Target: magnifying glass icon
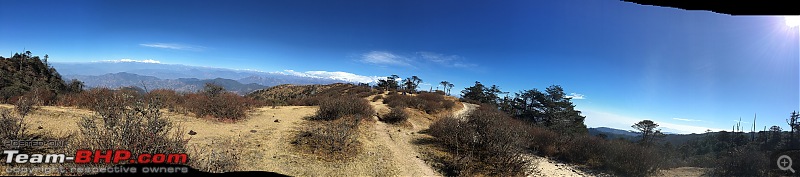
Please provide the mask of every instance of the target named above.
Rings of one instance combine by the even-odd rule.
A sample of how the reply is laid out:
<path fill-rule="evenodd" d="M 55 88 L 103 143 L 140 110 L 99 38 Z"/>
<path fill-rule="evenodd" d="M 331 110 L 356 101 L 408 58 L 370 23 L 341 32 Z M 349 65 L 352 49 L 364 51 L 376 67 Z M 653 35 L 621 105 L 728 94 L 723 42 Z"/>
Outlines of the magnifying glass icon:
<path fill-rule="evenodd" d="M 784 171 L 788 170 L 792 172 L 793 173 L 795 173 L 795 170 L 791 167 L 792 165 L 792 159 L 787 155 L 783 155 L 779 157 L 777 162 L 779 169 Z"/>

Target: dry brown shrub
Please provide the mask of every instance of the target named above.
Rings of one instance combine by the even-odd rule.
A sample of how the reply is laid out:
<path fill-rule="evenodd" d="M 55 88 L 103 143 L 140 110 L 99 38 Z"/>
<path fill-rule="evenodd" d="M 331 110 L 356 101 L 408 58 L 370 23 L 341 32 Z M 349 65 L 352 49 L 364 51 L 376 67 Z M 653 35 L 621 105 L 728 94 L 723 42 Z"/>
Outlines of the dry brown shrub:
<path fill-rule="evenodd" d="M 250 98 L 240 96 L 233 93 L 225 92 L 212 95 L 200 93 L 194 93 L 186 95 L 185 107 L 197 117 L 210 117 L 225 121 L 238 121 L 246 118 L 247 112 L 260 104 Z"/>
<path fill-rule="evenodd" d="M 238 170 L 240 166 L 239 160 L 241 159 L 240 152 L 235 149 L 231 149 L 231 147 L 240 147 L 239 140 L 235 140 L 227 138 L 221 138 L 212 141 L 210 144 L 196 145 L 189 148 L 192 159 L 189 164 L 192 167 L 204 172 L 219 173 L 229 172 Z"/>
<path fill-rule="evenodd" d="M 415 96 L 405 95 L 398 94 L 390 95 L 384 99 L 383 103 L 388 105 L 389 107 L 398 108 L 408 107 L 424 111 L 429 114 L 433 114 L 441 111 L 453 108 L 455 104 L 453 101 L 445 99 L 443 95 L 432 93 L 423 92 Z"/>
<path fill-rule="evenodd" d="M 760 151 L 756 147 L 747 145 L 748 146 L 741 146 L 733 148 L 721 153 L 719 158 L 714 160 L 716 165 L 711 172 L 712 176 L 778 176 L 781 172 L 786 173 L 785 171 L 776 171 L 779 172 L 770 175 L 771 163 L 775 163 L 775 161 L 771 161 L 774 157 L 770 158 L 768 154 Z"/>
<path fill-rule="evenodd" d="M 428 133 L 436 138 L 439 143 L 452 155 L 452 158 L 447 160 L 450 165 L 444 165 L 455 167 L 454 171 L 460 176 L 491 175 L 492 176 L 512 176 L 525 175 L 528 163 L 520 156 L 524 151 L 527 145 L 525 133 L 526 124 L 520 124 L 504 114 L 495 110 L 487 109 L 479 109 L 468 116 L 464 118 L 447 117 L 439 120 L 430 126 Z"/>
<path fill-rule="evenodd" d="M 313 97 L 309 97 L 297 98 L 289 100 L 288 103 L 289 105 L 298 106 L 316 106 L 320 104 L 321 100 L 323 100 L 323 97 L 317 96 L 311 96 Z"/>
<path fill-rule="evenodd" d="M 650 176 L 659 170 L 661 166 L 661 154 L 655 149 L 624 141 L 604 141 L 604 143 L 594 144 L 591 145 L 598 146 L 601 150 L 600 155 L 594 155 L 598 158 L 600 168 L 621 176 Z M 593 156 L 588 154 L 585 156 Z"/>
<path fill-rule="evenodd" d="M 529 143 L 528 148 L 539 154 L 544 156 L 555 157 L 559 152 L 558 147 L 560 147 L 560 141 L 561 137 L 559 134 L 542 127 L 536 127 L 534 126 L 528 129 L 527 128 L 527 133 L 530 138 L 529 139 L 530 145 Z"/>
<path fill-rule="evenodd" d="M 186 100 L 184 94 L 176 92 L 175 90 L 165 89 L 155 89 L 145 94 L 144 99 L 157 99 L 162 103 L 161 106 L 162 110 L 164 108 L 171 112 L 186 113 L 186 109 L 184 109 L 184 105 Z"/>
<path fill-rule="evenodd" d="M 361 98 L 365 98 L 370 96 L 375 94 L 372 92 L 359 92 L 361 93 L 357 93 L 356 96 Z"/>
<path fill-rule="evenodd" d="M 25 98 L 30 99 L 27 101 L 33 101 L 34 104 L 38 106 L 52 105 L 55 104 L 56 100 L 57 100 L 56 93 L 54 90 L 50 90 L 42 88 L 35 88 L 20 97 L 21 100 L 21 98 Z M 16 103 L 11 103 L 14 104 Z"/>
<path fill-rule="evenodd" d="M 4 130 L 0 132 L 0 138 L 3 140 L 22 140 L 29 139 L 27 129 L 23 118 L 12 114 L 10 110 L 2 109 L 0 112 L 0 129 Z M 9 148 L 8 146 L 3 148 Z M 3 146 L 6 144 L 2 144 Z"/>
<path fill-rule="evenodd" d="M 377 101 L 382 99 L 384 98 L 383 95 L 378 95 L 374 96 L 371 100 L 373 102 L 377 102 Z"/>
<path fill-rule="evenodd" d="M 390 112 L 387 114 L 379 117 L 379 120 L 388 123 L 393 124 L 397 124 L 406 121 L 408 118 L 408 114 L 402 109 L 404 108 L 390 108 Z"/>
<path fill-rule="evenodd" d="M 354 156 L 360 151 L 361 144 L 358 140 L 358 126 L 361 119 L 355 116 L 346 116 L 339 119 L 328 121 L 312 121 L 295 135 L 294 139 L 291 143 L 301 151 L 317 155 L 328 161 L 333 161 L 344 160 Z"/>
<path fill-rule="evenodd" d="M 83 117 L 78 124 L 81 138 L 78 138 L 75 144 L 79 147 L 89 149 L 123 149 L 130 150 L 132 154 L 151 153 L 186 153 L 185 146 L 188 140 L 183 138 L 184 133 L 180 127 L 173 125 L 170 121 L 163 117 L 158 108 L 158 103 L 153 101 L 146 102 L 142 100 L 134 100 L 133 103 L 115 108 L 103 108 L 98 110 L 95 116 Z M 123 100 L 128 98 L 115 96 L 108 99 L 120 102 L 128 102 Z M 101 104 L 96 107 L 103 107 Z"/>
<path fill-rule="evenodd" d="M 372 107 L 367 100 L 358 97 L 352 96 L 343 96 L 339 97 L 328 98 L 323 100 L 322 99 L 316 114 L 307 118 L 314 120 L 335 120 L 345 116 L 351 115 L 362 119 L 370 117 L 376 113 L 372 108 Z"/>
<path fill-rule="evenodd" d="M 563 161 L 578 164 L 584 164 L 588 167 L 603 170 L 621 176 L 647 176 L 652 174 L 660 168 L 662 158 L 657 153 L 656 149 L 639 145 L 626 141 L 609 141 L 598 137 L 585 135 L 571 136 L 558 134 L 548 129 L 540 127 L 535 127 L 528 130 L 529 148 L 544 156 L 555 157 Z"/>
<path fill-rule="evenodd" d="M 580 163 L 584 163 L 592 166 L 596 166 L 602 163 L 601 159 L 605 150 L 604 147 L 605 140 L 592 136 L 574 136 L 576 137 L 571 137 L 563 144 L 559 146 L 563 149 L 559 153 L 558 158 L 567 162 Z"/>

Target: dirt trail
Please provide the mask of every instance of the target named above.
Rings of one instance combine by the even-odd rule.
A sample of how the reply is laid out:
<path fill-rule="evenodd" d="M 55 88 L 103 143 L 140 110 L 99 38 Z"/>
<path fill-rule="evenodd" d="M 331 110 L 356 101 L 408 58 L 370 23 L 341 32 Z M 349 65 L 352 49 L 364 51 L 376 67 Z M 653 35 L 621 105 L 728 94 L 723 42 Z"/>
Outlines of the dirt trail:
<path fill-rule="evenodd" d="M 557 162 L 546 158 L 530 154 L 526 154 L 522 157 L 532 162 L 531 167 L 531 172 L 529 176 L 540 177 L 551 177 L 574 176 L 595 176 L 582 171 L 578 169 L 571 165 Z"/>
<path fill-rule="evenodd" d="M 416 147 L 412 144 L 412 140 L 419 138 L 425 135 L 415 133 L 423 129 L 427 129 L 430 123 L 423 118 L 415 116 L 411 116 L 408 120 L 410 127 L 406 126 L 387 124 L 380 121 L 376 121 L 373 129 L 376 135 L 375 143 L 384 144 L 391 154 L 392 160 L 396 165 L 398 176 L 442 176 L 421 159 Z M 378 114 L 383 115 L 389 112 L 389 108 L 384 104 L 380 102 L 371 102 L 371 104 Z"/>
<path fill-rule="evenodd" d="M 455 117 L 463 117 L 467 115 L 469 113 L 476 109 L 479 105 L 468 103 L 462 102 L 463 106 L 463 108 L 462 109 L 457 111 L 453 113 Z"/>

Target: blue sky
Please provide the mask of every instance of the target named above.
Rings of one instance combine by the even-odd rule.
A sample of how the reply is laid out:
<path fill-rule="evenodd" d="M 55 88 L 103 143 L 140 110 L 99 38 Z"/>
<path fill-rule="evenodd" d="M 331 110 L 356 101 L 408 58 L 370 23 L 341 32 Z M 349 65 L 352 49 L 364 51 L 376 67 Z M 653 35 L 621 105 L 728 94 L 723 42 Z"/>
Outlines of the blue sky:
<path fill-rule="evenodd" d="M 557 84 L 579 97 L 573 101 L 587 117 L 586 123 L 591 127 L 605 126 L 627 129 L 638 120 L 652 119 L 669 132 L 701 132 L 706 129 L 730 129 L 741 116 L 745 127 L 749 127 L 754 113 L 758 114 L 758 129 L 771 125 L 780 125 L 785 129 L 789 113 L 800 108 L 799 82 L 800 38 L 798 27 L 789 27 L 780 16 L 731 16 L 702 11 L 687 11 L 608 0 L 590 1 L 569 0 L 547 1 L 301 1 L 141 1 L 60 1 L 7 1 L 0 1 L 0 23 L 0 55 L 4 56 L 27 49 L 39 55 L 49 54 L 53 62 L 82 62 L 119 59 L 150 60 L 169 63 L 267 71 L 340 71 L 363 76 L 416 75 L 435 87 L 439 81 L 447 80 L 455 83 L 454 94 L 477 81 L 513 92 Z"/>

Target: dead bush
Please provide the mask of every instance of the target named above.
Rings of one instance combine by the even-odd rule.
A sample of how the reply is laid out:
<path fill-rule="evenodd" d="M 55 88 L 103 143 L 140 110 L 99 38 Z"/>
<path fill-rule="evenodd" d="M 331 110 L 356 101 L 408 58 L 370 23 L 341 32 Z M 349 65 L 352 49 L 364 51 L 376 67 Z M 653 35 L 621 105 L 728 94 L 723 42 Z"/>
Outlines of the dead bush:
<path fill-rule="evenodd" d="M 600 169 L 621 176 L 648 176 L 660 169 L 662 160 L 656 149 L 639 145 L 628 141 L 605 140 L 594 136 L 582 135 L 572 136 L 559 134 L 549 129 L 541 127 L 532 127 L 527 129 L 528 148 L 543 156 L 555 157 L 560 160 L 567 162 L 586 165 L 591 168 Z"/>
<path fill-rule="evenodd" d="M 65 93 L 67 94 L 62 94 L 58 96 L 56 101 L 55 105 L 67 107 L 71 107 L 72 106 L 77 107 L 80 101 L 82 93 Z"/>
<path fill-rule="evenodd" d="M 315 106 L 320 105 L 321 101 L 322 99 L 323 101 L 323 97 L 315 96 L 311 96 L 313 97 L 309 97 L 297 98 L 289 100 L 288 103 L 289 105 L 298 106 Z"/>
<path fill-rule="evenodd" d="M 20 154 L 37 154 L 58 153 L 69 152 L 64 150 L 59 146 L 52 146 L 52 144 L 37 145 L 33 146 L 6 143 L 6 141 L 46 141 L 65 141 L 70 137 L 57 137 L 51 134 L 50 131 L 28 131 L 25 119 L 17 114 L 13 114 L 9 109 L 0 109 L 0 137 L 0 149 L 7 150 L 18 150 Z M 14 163 L 0 163 L 0 171 L 0 176 L 9 175 L 21 176 L 48 175 L 52 175 L 52 173 L 49 174 L 42 171 L 5 171 L 1 169 L 14 168 L 44 168 L 59 166 L 54 164 L 36 164 L 24 163 L 20 164 Z M 0 159 L 7 159 L 6 155 L 0 155 Z"/>
<path fill-rule="evenodd" d="M 420 100 L 415 98 L 411 96 L 398 94 L 389 94 L 388 96 L 383 99 L 383 103 L 388 105 L 389 107 L 394 108 L 405 108 L 407 107 L 412 108 L 416 108 L 421 107 L 424 103 Z"/>
<path fill-rule="evenodd" d="M 722 153 L 718 159 L 716 159 L 716 167 L 711 172 L 711 176 L 769 176 L 770 168 L 769 163 L 775 163 L 774 161 L 770 161 L 768 155 L 751 146 L 739 146 Z"/>
<path fill-rule="evenodd" d="M 41 106 L 50 105 L 54 104 L 57 99 L 55 90 L 50 90 L 43 88 L 35 88 L 20 97 L 22 98 L 26 98 L 29 100 L 27 101 L 32 101 L 34 105 Z"/>
<path fill-rule="evenodd" d="M 129 105 L 133 103 L 136 98 L 140 98 L 139 96 L 131 92 L 125 92 L 114 90 L 107 88 L 94 88 L 78 93 L 72 93 L 61 95 L 58 99 L 58 105 L 63 106 L 74 106 L 79 108 L 92 110 L 95 111 L 112 108 L 118 108 L 124 105 Z M 113 97 L 120 97 L 120 99 L 109 99 Z"/>
<path fill-rule="evenodd" d="M 166 89 L 155 89 L 145 94 L 144 99 L 158 99 L 162 103 L 161 106 L 162 109 L 165 108 L 169 111 L 172 112 L 186 113 L 186 110 L 184 108 L 185 100 L 184 94 L 179 93 L 174 90 Z"/>
<path fill-rule="evenodd" d="M 424 111 L 429 114 L 454 107 L 455 103 L 453 101 L 447 100 L 441 95 L 435 93 L 431 93 L 424 92 L 416 95 L 418 96 L 402 95 L 398 94 L 390 95 L 384 99 L 383 103 L 388 105 L 389 107 L 398 108 L 408 107 Z"/>
<path fill-rule="evenodd" d="M 77 138 L 75 144 L 79 147 L 87 149 L 123 149 L 130 150 L 132 154 L 153 153 L 185 153 L 185 146 L 187 142 L 183 137 L 184 132 L 178 127 L 174 126 L 171 122 L 161 116 L 158 103 L 153 101 L 146 102 L 142 100 L 125 101 L 125 99 L 133 99 L 129 97 L 111 96 L 108 101 L 121 103 L 132 102 L 130 105 L 97 105 L 99 111 L 95 115 L 87 117 L 83 117 L 78 124 L 81 138 Z"/>
<path fill-rule="evenodd" d="M 27 116 L 30 112 L 35 110 L 36 108 L 37 110 L 36 104 L 37 100 L 27 97 L 23 97 L 25 96 L 19 98 L 19 99 L 14 105 L 15 110 L 19 116 L 23 118 Z"/>
<path fill-rule="evenodd" d="M 407 120 L 408 118 L 408 114 L 402 109 L 404 108 L 390 108 L 390 112 L 387 114 L 380 117 L 379 116 L 379 120 L 387 123 L 396 124 Z"/>
<path fill-rule="evenodd" d="M 222 92 L 224 93 L 207 94 L 199 93 L 187 94 L 185 103 L 185 107 L 197 117 L 212 117 L 221 120 L 237 121 L 246 118 L 247 111 L 258 105 L 255 100 L 237 95 L 229 92 Z"/>
<path fill-rule="evenodd" d="M 526 147 L 525 132 L 526 124 L 520 124 L 504 114 L 495 110 L 489 109 L 479 109 L 463 119 L 459 118 L 449 117 L 443 118 L 431 125 L 428 133 L 436 138 L 446 149 L 453 157 L 449 163 L 456 166 L 456 173 L 462 176 L 488 175 L 493 176 L 512 176 L 525 175 L 525 169 L 528 163 L 520 156 Z"/>
<path fill-rule="evenodd" d="M 375 114 L 375 112 L 370 104 L 364 99 L 358 97 L 352 96 L 342 96 L 340 97 L 333 97 L 321 100 L 319 107 L 315 115 L 308 117 L 309 119 L 314 120 L 335 120 L 345 116 L 352 115 L 359 119 L 367 118 Z"/>
<path fill-rule="evenodd" d="M 589 136 L 576 136 L 572 137 L 568 137 L 569 139 L 563 144 L 558 146 L 563 148 L 558 156 L 558 158 L 567 162 L 587 164 L 591 166 L 596 166 L 600 165 L 604 150 L 605 141 L 601 139 L 595 137 Z"/>
<path fill-rule="evenodd" d="M 190 153 L 192 156 L 192 161 L 188 164 L 192 167 L 201 171 L 215 173 L 221 173 L 235 171 L 239 169 L 240 163 L 239 165 L 240 155 L 236 149 L 231 149 L 239 141 L 226 138 L 213 140 L 210 144 L 197 145 L 190 148 Z"/>
<path fill-rule="evenodd" d="M 377 95 L 373 97 L 371 101 L 373 102 L 377 102 L 379 100 L 384 98 L 383 95 Z"/>
<path fill-rule="evenodd" d="M 27 137 L 27 129 L 23 118 L 13 115 L 10 110 L 2 109 L 0 112 L 0 129 L 4 130 L 0 132 L 0 138 L 3 140 L 24 140 L 31 137 Z M 6 144 L 2 144 L 3 146 Z"/>
<path fill-rule="evenodd" d="M 555 157 L 559 153 L 558 149 L 561 145 L 559 144 L 561 137 L 559 134 L 542 127 L 538 127 L 532 126 L 531 128 L 527 129 L 527 133 L 529 138 L 529 143 L 528 148 L 534 152 L 544 156 Z"/>
<path fill-rule="evenodd" d="M 93 88 L 77 93 L 70 93 L 59 96 L 58 101 L 58 105 L 63 106 L 73 106 L 84 109 L 89 109 L 91 110 L 100 109 L 95 106 L 102 105 L 114 105 L 115 103 L 109 103 L 108 98 L 115 96 L 127 97 L 131 99 L 117 100 L 118 101 L 126 101 L 121 103 L 116 103 L 118 105 L 130 104 L 133 99 L 137 97 L 134 92 L 124 92 L 100 87 L 102 88 Z"/>
<path fill-rule="evenodd" d="M 367 94 L 364 97 L 369 96 L 373 94 L 378 93 L 376 91 L 371 88 L 367 86 L 354 86 L 348 89 L 349 94 L 350 93 L 360 95 L 363 93 Z M 358 97 L 362 97 L 363 99 L 362 95 Z"/>
<path fill-rule="evenodd" d="M 602 150 L 600 162 L 601 162 L 600 168 L 607 170 L 617 175 L 624 176 L 648 176 L 653 174 L 659 170 L 660 166 L 661 157 L 655 149 L 642 146 L 624 141 L 602 141 L 605 143 L 592 144 L 590 145 L 599 146 Z"/>
<path fill-rule="evenodd" d="M 302 151 L 318 155 L 327 160 L 333 161 L 346 159 L 353 156 L 355 154 L 360 150 L 360 143 L 358 140 L 358 125 L 360 121 L 360 118 L 353 116 L 346 116 L 339 119 L 328 121 L 318 121 L 310 122 L 308 126 L 295 135 L 294 139 L 291 143 Z"/>
<path fill-rule="evenodd" d="M 372 92 L 359 92 L 361 93 L 357 93 L 356 96 L 360 98 L 364 98 L 368 97 L 372 95 L 374 95 L 374 93 Z"/>
<path fill-rule="evenodd" d="M 451 108 L 455 107 L 455 102 L 453 101 L 447 100 L 443 100 L 441 104 L 442 108 L 445 109 L 453 109 Z"/>

